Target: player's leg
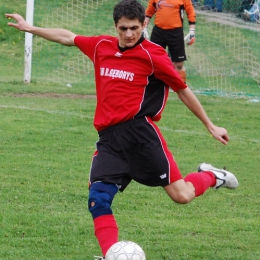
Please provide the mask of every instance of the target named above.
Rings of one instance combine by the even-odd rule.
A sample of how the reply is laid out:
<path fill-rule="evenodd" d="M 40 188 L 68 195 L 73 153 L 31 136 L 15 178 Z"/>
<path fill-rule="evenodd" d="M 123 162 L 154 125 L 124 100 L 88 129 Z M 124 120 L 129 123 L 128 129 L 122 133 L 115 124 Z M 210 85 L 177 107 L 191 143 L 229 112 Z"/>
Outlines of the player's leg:
<path fill-rule="evenodd" d="M 168 49 L 169 56 L 171 59 L 175 68 L 180 76 L 186 84 L 186 72 L 183 61 L 186 60 L 186 56 L 184 46 L 184 37 L 183 30 L 180 28 L 172 30 L 164 30 L 156 26 L 154 26 L 151 36 L 151 41 L 161 46 L 165 49 L 168 44 Z"/>
<path fill-rule="evenodd" d="M 171 152 L 168 147 L 166 142 L 158 127 L 151 119 L 147 118 L 147 122 L 143 125 L 141 125 L 142 129 L 136 129 L 139 134 L 138 138 L 142 138 L 142 134 L 146 136 L 149 142 L 145 143 L 144 151 L 135 153 L 139 156 L 134 160 L 138 162 L 135 169 L 131 171 L 133 175 L 132 178 L 141 183 L 151 186 L 162 186 L 165 190 L 171 199 L 177 203 L 184 204 L 188 203 L 196 197 L 202 195 L 205 191 L 211 187 L 219 188 L 220 187 L 224 187 L 233 189 L 237 187 L 238 183 L 236 177 L 231 173 L 225 170 L 216 168 L 208 164 L 202 163 L 197 172 L 190 173 L 184 179 L 182 176 L 175 160 Z"/>
<path fill-rule="evenodd" d="M 183 29 L 181 28 L 175 28 L 177 29 L 169 30 L 167 32 L 167 43 L 169 51 L 170 57 L 176 70 L 184 82 L 186 83 L 186 70 L 184 66 L 184 62 L 186 59 L 185 47 L 184 42 L 184 36 Z"/>
<path fill-rule="evenodd" d="M 129 156 L 126 154 L 128 162 L 131 166 L 130 170 L 131 178 L 140 183 L 150 186 L 162 186 L 173 201 L 183 204 L 188 203 L 197 196 L 202 194 L 211 186 L 215 185 L 216 181 L 215 176 L 211 173 L 197 173 L 189 174 L 184 180 L 172 154 L 167 145 L 166 141 L 158 127 L 149 117 L 146 121 L 142 122 L 134 126 L 136 128 L 131 132 L 139 133 L 134 137 L 141 145 L 136 144 L 136 151 L 132 152 L 135 148 L 133 147 Z"/>
<path fill-rule="evenodd" d="M 150 40 L 155 43 L 161 46 L 165 49 L 166 49 L 165 32 L 165 30 L 164 30 L 159 27 L 155 25 L 153 28 L 151 35 L 151 39 Z"/>
<path fill-rule="evenodd" d="M 104 257 L 109 248 L 118 241 L 118 229 L 116 221 L 111 208 L 112 202 L 114 197 L 118 191 L 124 180 L 122 174 L 128 171 L 128 166 L 124 159 L 122 159 L 122 153 L 117 149 L 113 149 L 113 147 L 119 147 L 120 138 L 118 136 L 113 136 L 113 131 L 108 131 L 101 134 L 99 132 L 100 139 L 97 143 L 97 150 L 93 156 L 90 174 L 90 183 L 88 204 L 89 210 L 93 217 L 95 235 L 99 243 L 102 252 Z M 124 187 L 126 187 L 128 183 L 124 183 Z"/>
<path fill-rule="evenodd" d="M 118 186 L 115 184 L 106 183 L 102 182 L 96 182 L 91 185 L 89 191 L 88 207 L 93 219 L 94 225 L 94 231 L 100 246 L 103 255 L 105 255 L 107 251 L 110 247 L 112 245 L 118 241 L 118 229 L 116 221 L 112 212 L 111 206 L 113 199 L 115 195 L 118 191 Z"/>
<path fill-rule="evenodd" d="M 188 174 L 185 178 L 169 184 L 170 185 L 164 186 L 164 189 L 170 198 L 177 203 L 184 204 L 191 202 L 194 198 L 199 196 L 203 194 L 208 188 L 213 187 L 216 183 L 216 179 L 214 175 L 210 172 L 205 172 L 201 173 L 194 173 Z"/>
<path fill-rule="evenodd" d="M 184 82 L 186 83 L 187 79 L 186 72 L 186 70 L 184 66 L 184 62 L 183 61 L 179 62 L 174 62 L 173 60 L 173 64 L 176 70 Z"/>
<path fill-rule="evenodd" d="M 188 174 L 185 178 L 172 183 L 164 187 L 165 190 L 172 200 L 178 203 L 184 204 L 188 203 L 194 199 L 194 198 L 199 196 L 203 194 L 207 189 L 211 187 L 217 189 L 223 187 L 231 189 L 236 189 L 238 186 L 238 181 L 236 177 L 232 173 L 228 171 L 223 169 L 219 169 L 209 164 L 203 163 L 199 166 L 198 172 Z"/>

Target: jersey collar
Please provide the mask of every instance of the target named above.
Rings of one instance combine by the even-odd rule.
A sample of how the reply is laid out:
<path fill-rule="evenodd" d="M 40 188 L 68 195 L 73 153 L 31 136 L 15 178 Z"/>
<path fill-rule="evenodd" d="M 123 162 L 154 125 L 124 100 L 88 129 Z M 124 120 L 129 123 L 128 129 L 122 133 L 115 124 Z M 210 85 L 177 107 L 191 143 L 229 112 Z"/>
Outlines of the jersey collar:
<path fill-rule="evenodd" d="M 123 48 L 119 46 L 119 45 L 118 43 L 118 47 L 121 53 L 122 52 L 123 52 L 127 50 L 135 48 L 136 46 L 143 42 L 145 38 L 142 36 L 141 37 L 137 42 L 136 44 L 131 47 L 125 47 Z"/>

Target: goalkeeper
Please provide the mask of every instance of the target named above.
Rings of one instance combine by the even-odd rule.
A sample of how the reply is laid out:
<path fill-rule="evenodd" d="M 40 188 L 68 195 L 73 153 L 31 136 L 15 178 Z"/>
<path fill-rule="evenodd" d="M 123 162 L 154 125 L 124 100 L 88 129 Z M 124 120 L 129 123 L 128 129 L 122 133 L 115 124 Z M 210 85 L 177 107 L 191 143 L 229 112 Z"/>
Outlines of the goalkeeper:
<path fill-rule="evenodd" d="M 147 38 L 149 38 L 147 27 L 149 24 L 151 18 L 155 15 L 154 26 L 151 35 L 151 41 L 158 44 L 164 48 L 168 47 L 168 51 L 174 66 L 182 79 L 186 83 L 186 71 L 184 66 L 184 62 L 186 58 L 184 43 L 186 39 L 189 46 L 195 42 L 195 27 L 196 17 L 194 8 L 191 0 L 149 0 L 146 12 L 144 35 Z M 186 12 L 189 24 L 189 31 L 188 35 L 184 38 L 183 25 L 183 21 L 184 11 Z"/>

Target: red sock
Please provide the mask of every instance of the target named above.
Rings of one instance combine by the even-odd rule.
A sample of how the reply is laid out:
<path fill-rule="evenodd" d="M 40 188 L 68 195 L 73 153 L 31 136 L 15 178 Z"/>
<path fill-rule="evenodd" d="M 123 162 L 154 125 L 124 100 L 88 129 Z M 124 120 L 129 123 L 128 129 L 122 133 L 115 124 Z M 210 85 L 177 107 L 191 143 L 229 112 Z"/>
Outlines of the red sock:
<path fill-rule="evenodd" d="M 195 196 L 197 197 L 201 195 L 210 187 L 214 187 L 216 183 L 216 179 L 214 174 L 211 172 L 201 172 L 199 173 L 191 173 L 189 174 L 184 178 L 185 182 L 190 182 L 194 185 L 195 189 Z"/>
<path fill-rule="evenodd" d="M 113 215 L 104 215 L 94 219 L 94 225 L 95 235 L 97 238 L 104 257 L 108 250 L 114 243 L 118 242 L 118 228 L 115 219 Z"/>

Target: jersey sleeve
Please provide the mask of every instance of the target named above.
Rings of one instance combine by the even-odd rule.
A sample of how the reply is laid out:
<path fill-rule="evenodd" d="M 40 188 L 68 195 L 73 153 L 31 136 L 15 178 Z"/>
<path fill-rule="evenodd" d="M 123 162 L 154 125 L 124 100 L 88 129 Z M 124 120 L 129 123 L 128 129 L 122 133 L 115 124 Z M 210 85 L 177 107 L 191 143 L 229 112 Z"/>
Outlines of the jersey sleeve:
<path fill-rule="evenodd" d="M 154 53 L 153 51 L 152 60 L 153 60 L 154 72 L 155 77 L 163 81 L 167 86 L 171 87 L 174 92 L 178 91 L 179 89 L 183 89 L 187 88 L 187 86 L 180 77 L 173 65 L 165 50 L 165 49 L 158 47 Z"/>
<path fill-rule="evenodd" d="M 190 0 L 184 0 L 184 8 L 187 15 L 187 17 L 189 24 L 195 24 L 196 22 L 196 17 L 195 10 L 192 4 L 192 1 Z"/>
<path fill-rule="evenodd" d="M 96 47 L 100 41 L 101 41 L 104 39 L 110 39 L 108 40 L 115 39 L 115 38 L 111 36 L 103 36 L 105 35 L 97 36 L 84 36 L 78 35 L 80 36 L 76 36 L 74 40 L 75 45 L 86 55 L 93 61 L 94 61 L 94 56 Z"/>
<path fill-rule="evenodd" d="M 154 1 L 155 0 L 149 0 L 146 10 L 145 15 L 150 18 L 153 18 L 151 17 L 155 14 L 156 10 L 156 5 Z"/>

